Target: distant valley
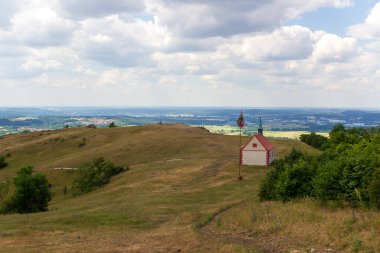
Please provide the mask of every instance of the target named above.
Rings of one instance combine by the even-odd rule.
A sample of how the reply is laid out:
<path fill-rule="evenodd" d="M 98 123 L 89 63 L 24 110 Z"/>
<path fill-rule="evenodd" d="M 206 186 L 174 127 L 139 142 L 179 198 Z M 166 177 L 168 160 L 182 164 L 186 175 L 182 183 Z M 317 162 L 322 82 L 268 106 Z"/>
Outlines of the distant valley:
<path fill-rule="evenodd" d="M 59 108 L 0 108 L 0 135 L 12 133 L 43 130 L 60 129 L 64 127 L 79 127 L 93 124 L 99 127 L 106 127 L 112 122 L 119 126 L 127 126 L 157 123 L 181 123 L 196 126 L 204 126 L 212 131 L 223 134 L 232 134 L 237 131 L 236 124 L 236 119 L 240 113 L 240 108 L 200 108 L 168 107 L 144 108 L 136 107 L 124 108 L 108 107 L 104 108 L 96 107 L 84 107 L 76 108 L 63 107 Z M 263 118 L 264 128 L 268 131 L 303 131 L 328 132 L 335 124 L 340 123 L 348 127 L 368 127 L 380 125 L 380 109 L 365 110 L 353 109 L 326 109 L 316 108 L 298 109 L 292 108 L 288 109 L 276 108 L 249 108 L 243 110 L 246 121 L 244 135 L 249 135 L 256 131 L 259 117 Z"/>

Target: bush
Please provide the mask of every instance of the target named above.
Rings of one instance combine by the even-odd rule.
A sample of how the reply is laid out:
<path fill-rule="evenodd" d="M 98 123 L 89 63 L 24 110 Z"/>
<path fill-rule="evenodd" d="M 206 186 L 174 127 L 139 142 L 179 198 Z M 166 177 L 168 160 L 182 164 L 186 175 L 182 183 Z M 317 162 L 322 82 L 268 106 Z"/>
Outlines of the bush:
<path fill-rule="evenodd" d="M 376 170 L 374 174 L 371 182 L 368 188 L 369 198 L 370 202 L 370 206 L 378 210 L 380 210 L 380 168 Z"/>
<path fill-rule="evenodd" d="M 315 174 L 315 166 L 314 157 L 308 156 L 297 150 L 293 149 L 290 154 L 281 159 L 275 161 L 273 165 L 274 169 L 269 172 L 260 186 L 259 196 L 261 200 L 278 200 L 287 201 L 293 198 L 299 198 L 313 195 L 312 194 L 312 179 Z"/>
<path fill-rule="evenodd" d="M 110 128 L 112 128 L 117 127 L 115 123 L 113 122 L 112 122 L 107 126 Z"/>
<path fill-rule="evenodd" d="M 8 165 L 5 161 L 5 157 L 4 156 L 0 156 L 0 169 L 4 168 Z"/>
<path fill-rule="evenodd" d="M 310 133 L 312 134 L 303 134 L 300 136 L 300 140 L 305 143 L 315 148 L 322 150 L 326 150 L 329 146 L 329 141 L 327 137 L 320 135 L 319 135 L 314 132 Z"/>
<path fill-rule="evenodd" d="M 308 196 L 313 197 L 325 203 L 337 201 L 339 203 L 347 203 L 354 207 L 372 207 L 380 210 L 380 127 L 376 128 L 353 128 L 347 129 L 342 125 L 337 124 L 331 131 L 330 134 L 329 146 L 323 151 L 322 155 L 312 157 L 305 155 L 298 151 L 294 150 L 288 155 L 274 163 L 274 169 L 269 173 L 261 184 L 259 196 L 261 200 L 280 200 L 287 201 L 291 199 Z M 317 139 L 313 133 L 309 135 L 302 136 L 303 141 L 308 142 L 315 146 L 321 146 Z"/>
<path fill-rule="evenodd" d="M 97 157 L 92 162 L 85 164 L 80 167 L 78 177 L 74 180 L 73 189 L 73 194 L 78 195 L 89 192 L 109 182 L 112 176 L 116 175 L 128 169 L 123 167 L 114 166 L 112 162 L 106 160 L 102 157 Z"/>
<path fill-rule="evenodd" d="M 312 192 L 311 181 L 314 175 L 314 169 L 303 159 L 301 159 L 295 163 L 291 165 L 286 165 L 284 170 L 279 174 L 278 180 L 275 185 L 277 195 L 277 199 L 284 201 L 288 201 L 291 199 L 305 197 L 310 196 Z"/>
<path fill-rule="evenodd" d="M 82 140 L 78 145 L 79 149 L 80 148 L 86 145 L 86 138 L 83 137 Z"/>
<path fill-rule="evenodd" d="M 340 181 L 342 170 L 340 165 L 333 161 L 330 161 L 325 164 L 321 165 L 317 170 L 316 176 L 312 179 L 312 185 L 314 192 L 315 197 L 321 200 L 326 203 L 328 201 L 332 200 L 336 200 L 340 198 L 339 196 L 343 193 L 340 183 Z"/>
<path fill-rule="evenodd" d="M 264 180 L 261 182 L 259 192 L 259 197 L 261 201 L 270 200 L 276 200 L 276 192 L 274 187 L 278 179 L 278 177 L 280 172 L 275 166 L 275 169 L 271 170 L 266 176 Z M 276 159 L 275 162 L 277 161 Z"/>
<path fill-rule="evenodd" d="M 17 177 L 14 178 L 14 183 L 16 190 L 14 194 L 9 201 L 7 201 L 4 208 L 5 212 L 32 213 L 30 212 L 46 211 L 48 208 L 48 203 L 51 199 L 51 193 L 49 189 L 49 183 L 47 180 L 45 175 L 40 173 L 33 175 L 33 167 L 29 166 L 23 168 L 17 172 Z"/>

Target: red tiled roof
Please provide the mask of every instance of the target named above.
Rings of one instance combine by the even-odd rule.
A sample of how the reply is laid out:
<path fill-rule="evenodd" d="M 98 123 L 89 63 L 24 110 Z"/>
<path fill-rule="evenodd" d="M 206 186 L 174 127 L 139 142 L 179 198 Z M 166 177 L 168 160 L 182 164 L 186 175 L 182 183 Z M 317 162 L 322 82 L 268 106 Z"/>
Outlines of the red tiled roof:
<path fill-rule="evenodd" d="M 259 141 L 267 151 L 268 151 L 274 148 L 272 144 L 262 135 L 261 134 L 257 134 L 255 135 L 254 135 Z"/>

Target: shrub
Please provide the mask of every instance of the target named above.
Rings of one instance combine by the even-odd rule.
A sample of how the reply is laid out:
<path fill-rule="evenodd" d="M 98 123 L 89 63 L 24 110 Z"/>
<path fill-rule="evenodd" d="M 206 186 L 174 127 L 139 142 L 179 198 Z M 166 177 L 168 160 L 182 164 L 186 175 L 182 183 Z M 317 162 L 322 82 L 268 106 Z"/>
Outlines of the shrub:
<path fill-rule="evenodd" d="M 112 162 L 106 160 L 102 157 L 97 157 L 92 162 L 82 165 L 79 170 L 79 174 L 77 178 L 75 178 L 73 186 L 73 194 L 78 195 L 89 192 L 109 182 L 112 176 L 116 175 L 128 169 L 123 167 L 114 166 Z"/>
<path fill-rule="evenodd" d="M 314 192 L 315 197 L 325 202 L 332 200 L 338 200 L 339 196 L 343 191 L 340 184 L 341 173 L 341 166 L 334 161 L 330 161 L 320 166 L 317 170 L 316 176 L 312 179 L 312 185 Z"/>
<path fill-rule="evenodd" d="M 294 198 L 299 198 L 303 197 L 310 196 L 312 192 L 311 181 L 314 175 L 314 171 L 308 163 L 304 159 L 300 159 L 300 160 L 296 162 L 291 165 L 286 165 L 284 170 L 279 174 L 278 180 L 275 185 L 278 200 L 287 201 Z"/>
<path fill-rule="evenodd" d="M 112 128 L 117 127 L 115 123 L 116 122 L 112 122 L 107 126 L 110 128 Z"/>
<path fill-rule="evenodd" d="M 82 140 L 78 145 L 79 149 L 80 148 L 86 145 L 86 138 L 83 137 Z"/>
<path fill-rule="evenodd" d="M 285 201 L 296 198 L 308 196 L 316 198 L 325 203 L 337 201 L 339 203 L 347 203 L 355 207 L 366 207 L 370 206 L 380 210 L 380 128 L 353 128 L 347 129 L 342 125 L 338 124 L 331 130 L 329 144 L 328 148 L 319 156 L 312 157 L 305 155 L 298 151 L 294 150 L 288 155 L 274 163 L 274 169 L 269 173 L 261 184 L 259 196 L 261 200 L 281 200 Z M 311 135 L 305 135 L 302 137 L 303 141 L 308 142 L 315 146 L 320 146 L 313 132 Z"/>
<path fill-rule="evenodd" d="M 7 201 L 4 208 L 5 212 L 32 213 L 30 212 L 46 211 L 48 208 L 48 203 L 51 199 L 51 193 L 49 189 L 49 183 L 47 180 L 45 175 L 40 173 L 33 175 L 33 167 L 29 166 L 21 169 L 17 173 L 17 175 L 14 179 L 14 183 L 16 190 L 14 194 L 9 201 Z"/>
<path fill-rule="evenodd" d="M 279 173 L 280 171 L 275 168 L 268 173 L 263 181 L 261 182 L 259 192 L 259 197 L 261 201 L 270 200 L 276 200 L 276 192 L 274 186 L 276 183 L 278 179 Z"/>
<path fill-rule="evenodd" d="M 303 134 L 300 136 L 300 140 L 305 143 L 313 147 L 318 149 L 323 150 L 327 149 L 329 145 L 329 141 L 327 137 L 320 135 L 319 135 L 314 132 L 310 133 L 312 134 Z"/>
<path fill-rule="evenodd" d="M 281 159 L 275 161 L 273 165 L 275 167 L 267 175 L 261 184 L 259 194 L 260 200 L 278 200 L 287 201 L 293 198 L 299 198 L 312 195 L 312 179 L 315 174 L 315 168 L 316 166 L 313 157 L 308 156 L 297 150 L 293 149 L 290 154 Z"/>
<path fill-rule="evenodd" d="M 0 169 L 4 168 L 8 165 L 5 161 L 5 157 L 4 156 L 0 156 Z"/>
<path fill-rule="evenodd" d="M 376 208 L 374 209 L 380 210 L 380 168 L 376 170 L 374 174 L 371 182 L 368 189 L 370 203 L 371 207 Z"/>

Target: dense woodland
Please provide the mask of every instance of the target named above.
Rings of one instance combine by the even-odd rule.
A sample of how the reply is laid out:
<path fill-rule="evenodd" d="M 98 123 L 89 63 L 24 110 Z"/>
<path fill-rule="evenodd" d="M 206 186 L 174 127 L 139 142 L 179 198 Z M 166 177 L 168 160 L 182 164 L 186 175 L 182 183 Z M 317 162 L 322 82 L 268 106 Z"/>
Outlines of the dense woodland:
<path fill-rule="evenodd" d="M 294 150 L 288 155 L 282 159 L 275 161 L 273 170 L 269 172 L 261 185 L 259 195 L 261 200 L 278 200 L 287 201 L 298 198 L 311 197 L 326 203 L 335 203 L 357 207 L 380 209 L 380 127 L 372 128 L 352 128 L 346 129 L 343 125 L 338 124 L 330 131 L 330 138 L 322 138 L 314 133 L 302 136 L 301 140 L 322 150 L 322 154 L 317 156 L 307 155 L 299 151 Z"/>

